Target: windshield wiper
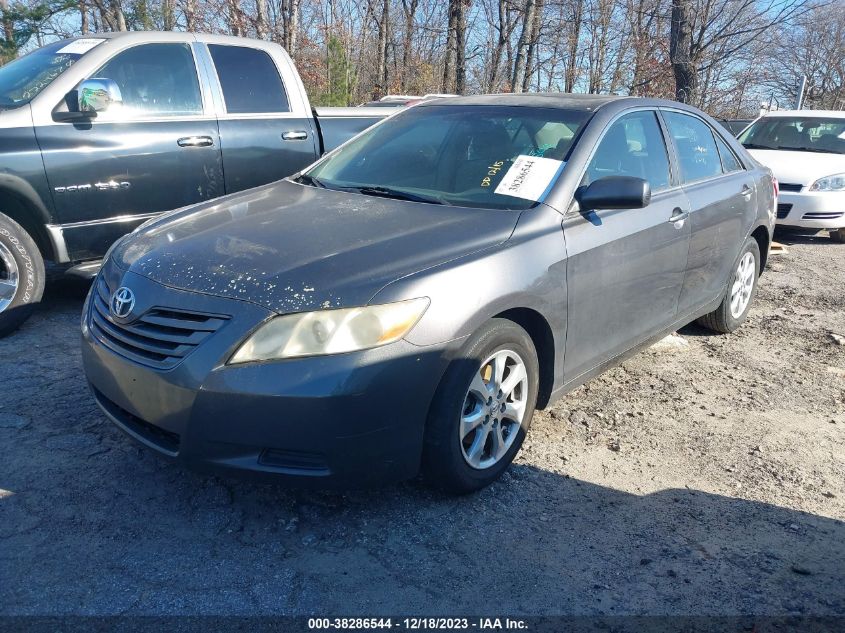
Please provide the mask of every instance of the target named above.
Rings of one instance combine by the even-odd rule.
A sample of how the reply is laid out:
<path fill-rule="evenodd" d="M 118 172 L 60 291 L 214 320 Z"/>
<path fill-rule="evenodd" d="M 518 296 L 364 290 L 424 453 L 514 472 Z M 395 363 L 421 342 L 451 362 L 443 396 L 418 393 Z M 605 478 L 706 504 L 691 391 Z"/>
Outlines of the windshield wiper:
<path fill-rule="evenodd" d="M 770 150 L 781 149 L 778 148 L 751 143 L 743 143 L 743 146 L 747 149 L 755 149 Z"/>
<path fill-rule="evenodd" d="M 300 184 L 310 185 L 321 188 L 328 188 L 327 185 L 320 180 L 314 177 L 307 174 L 302 174 L 293 180 Z"/>
<path fill-rule="evenodd" d="M 448 202 L 438 197 L 422 195 L 381 186 L 364 186 L 360 187 L 352 187 L 344 188 L 352 191 L 356 191 L 365 195 L 377 196 L 394 199 L 435 204 L 451 206 Z"/>

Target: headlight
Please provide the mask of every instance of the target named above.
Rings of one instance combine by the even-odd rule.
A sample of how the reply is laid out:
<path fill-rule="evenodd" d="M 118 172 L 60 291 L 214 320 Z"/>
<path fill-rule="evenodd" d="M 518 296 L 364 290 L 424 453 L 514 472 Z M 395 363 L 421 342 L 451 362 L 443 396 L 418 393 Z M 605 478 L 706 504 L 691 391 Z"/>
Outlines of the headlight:
<path fill-rule="evenodd" d="M 415 326 L 429 305 L 429 298 L 418 298 L 394 303 L 345 309 L 325 310 L 279 316 L 265 323 L 242 344 L 229 361 L 233 364 L 264 360 L 343 353 L 386 345 L 402 338 Z"/>
<path fill-rule="evenodd" d="M 814 182 L 809 189 L 811 191 L 845 191 L 845 174 L 836 174 L 822 178 Z"/>

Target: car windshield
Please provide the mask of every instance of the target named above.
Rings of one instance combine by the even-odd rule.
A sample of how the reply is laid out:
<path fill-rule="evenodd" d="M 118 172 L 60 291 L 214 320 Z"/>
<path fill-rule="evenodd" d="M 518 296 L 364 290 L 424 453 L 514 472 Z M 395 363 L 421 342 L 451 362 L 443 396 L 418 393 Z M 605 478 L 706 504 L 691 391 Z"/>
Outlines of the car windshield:
<path fill-rule="evenodd" d="M 297 179 L 301 183 L 370 195 L 441 204 L 479 208 L 520 210 L 528 208 L 540 201 L 564 166 L 577 134 L 591 113 L 583 110 L 497 106 L 430 105 L 409 108 L 373 128 L 333 153 Z"/>
<path fill-rule="evenodd" d="M 739 136 L 739 140 L 747 149 L 763 149 L 845 154 L 845 118 L 797 117 L 764 117 L 756 122 Z"/>
<path fill-rule="evenodd" d="M 0 68 L 0 109 L 13 109 L 27 104 L 63 72 L 79 59 L 91 47 L 89 43 L 98 43 L 103 40 L 77 40 L 72 42 L 64 41 L 48 45 L 11 62 Z"/>

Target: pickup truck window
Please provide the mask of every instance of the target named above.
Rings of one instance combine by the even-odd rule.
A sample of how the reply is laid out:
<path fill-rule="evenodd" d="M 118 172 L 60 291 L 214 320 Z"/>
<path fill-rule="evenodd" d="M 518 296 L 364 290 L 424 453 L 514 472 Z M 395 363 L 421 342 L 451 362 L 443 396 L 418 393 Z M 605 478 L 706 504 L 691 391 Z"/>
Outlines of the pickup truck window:
<path fill-rule="evenodd" d="M 413 107 L 372 128 L 315 166 L 300 178 L 302 183 L 373 195 L 478 208 L 501 209 L 525 209 L 534 205 L 536 201 L 495 193 L 496 188 L 519 156 L 534 156 L 566 161 L 578 131 L 590 115 L 587 111 L 549 108 L 532 108 L 501 106 L 465 106 L 431 105 Z"/>
<path fill-rule="evenodd" d="M 136 46 L 119 53 L 92 75 L 92 77 L 107 78 L 116 82 L 121 91 L 123 102 L 120 118 L 145 117 L 172 117 L 202 114 L 203 107 L 193 54 L 187 44 L 169 43 L 156 43 Z"/>
<path fill-rule="evenodd" d="M 75 62 L 82 57 L 81 53 L 59 52 L 69 44 L 66 40 L 43 47 L 0 68 L 0 109 L 11 109 L 19 107 L 28 103 L 53 81 L 57 77 Z"/>
<path fill-rule="evenodd" d="M 289 112 L 289 104 L 280 75 L 272 58 L 264 51 L 247 47 L 223 45 L 209 45 L 209 50 L 219 77 L 227 112 L 231 114 L 256 114 Z"/>

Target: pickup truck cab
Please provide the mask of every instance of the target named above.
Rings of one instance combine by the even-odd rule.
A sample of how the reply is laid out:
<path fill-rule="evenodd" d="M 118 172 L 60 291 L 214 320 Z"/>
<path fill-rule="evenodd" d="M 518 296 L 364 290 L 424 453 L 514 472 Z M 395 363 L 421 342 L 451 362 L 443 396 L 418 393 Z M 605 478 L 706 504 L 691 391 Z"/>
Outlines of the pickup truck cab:
<path fill-rule="evenodd" d="M 312 109 L 297 71 L 284 49 L 274 43 L 233 37 L 183 33 L 132 32 L 77 38 L 50 44 L 0 68 L 0 336 L 14 329 L 26 318 L 43 293 L 46 259 L 79 273 L 94 272 L 107 249 L 115 240 L 159 213 L 269 183 L 299 171 L 325 153 L 391 113 L 386 109 L 352 108 Z"/>

